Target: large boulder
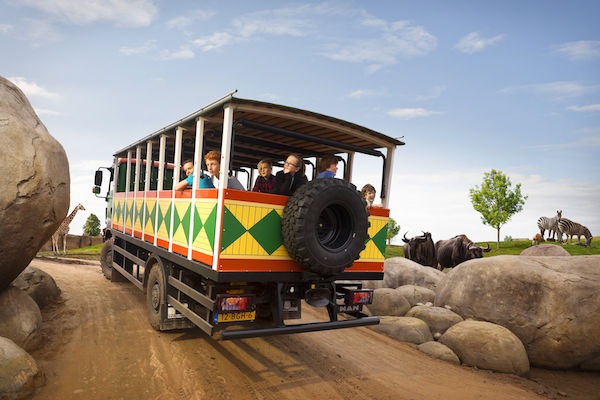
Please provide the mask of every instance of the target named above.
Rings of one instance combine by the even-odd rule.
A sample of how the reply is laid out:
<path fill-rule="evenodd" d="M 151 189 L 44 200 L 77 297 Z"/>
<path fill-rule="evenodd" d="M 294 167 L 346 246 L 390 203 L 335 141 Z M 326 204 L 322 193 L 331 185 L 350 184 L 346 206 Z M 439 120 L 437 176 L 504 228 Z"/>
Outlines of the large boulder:
<path fill-rule="evenodd" d="M 416 344 L 416 345 L 434 340 L 427 325 L 420 319 L 409 317 L 402 317 L 384 316 L 380 318 L 380 324 L 371 326 L 372 329 L 383 333 L 397 340 Z"/>
<path fill-rule="evenodd" d="M 32 394 L 34 390 L 44 383 L 44 376 L 34 359 L 26 352 L 9 339 L 0 336 L 0 399 L 22 399 Z"/>
<path fill-rule="evenodd" d="M 368 313 L 372 315 L 389 316 L 403 316 L 410 309 L 410 305 L 406 299 L 396 290 L 388 288 L 382 288 L 378 289 L 375 289 L 373 295 L 373 303 L 366 306 Z"/>
<path fill-rule="evenodd" d="M 519 255 L 526 256 L 570 256 L 570 253 L 562 247 L 554 244 L 539 244 L 541 245 L 532 246 L 525 249 Z"/>
<path fill-rule="evenodd" d="M 384 265 L 384 279 L 381 281 L 364 281 L 363 286 L 367 288 L 396 288 L 405 285 L 414 285 L 428 288 L 433 290 L 441 279 L 446 275 L 444 273 L 431 267 L 423 266 L 411 260 L 401 257 L 394 257 L 385 260 Z"/>
<path fill-rule="evenodd" d="M 0 290 L 6 288 L 27 266 L 42 246 L 56 230 L 65 217 L 69 206 L 70 194 L 69 164 L 64 149 L 48 132 L 35 113 L 24 94 L 13 84 L 0 76 L 0 135 L 2 142 L 0 149 L 0 189 L 0 255 Z"/>
<path fill-rule="evenodd" d="M 407 317 L 414 317 L 423 320 L 429 327 L 432 334 L 436 337 L 436 334 L 443 334 L 447 329 L 464 320 L 461 316 L 448 309 L 440 307 L 416 306 L 409 310 L 406 314 Z"/>
<path fill-rule="evenodd" d="M 431 342 L 426 342 L 419 345 L 417 347 L 418 350 L 432 357 L 455 364 L 460 365 L 460 361 L 458 357 L 451 349 L 444 345 L 438 342 L 430 341 Z"/>
<path fill-rule="evenodd" d="M 413 285 L 404 285 L 397 288 L 396 289 L 409 303 L 412 307 L 420 303 L 424 304 L 429 302 L 433 302 L 435 298 L 435 292 L 432 290 L 424 287 Z"/>
<path fill-rule="evenodd" d="M 520 340 L 514 334 L 504 327 L 487 322 L 470 320 L 461 322 L 449 328 L 441 337 L 439 341 L 450 348 L 459 358 L 465 364 L 504 373 L 511 373 L 523 376 L 529 374 L 529 361 L 524 347 Z"/>
<path fill-rule="evenodd" d="M 437 288 L 435 305 L 450 305 L 454 311 L 463 317 L 489 321 L 508 328 L 524 343 L 531 365 L 549 368 L 564 369 L 580 367 L 590 369 L 599 362 L 593 362 L 600 352 L 600 256 L 552 257 L 497 256 L 488 258 L 470 260 L 453 269 Z"/>
<path fill-rule="evenodd" d="M 15 342 L 19 346 L 27 350 L 35 349 L 41 342 L 41 331 L 42 317 L 38 306 L 29 295 L 17 288 L 12 286 L 0 293 L 0 336 L 8 338 Z"/>
<path fill-rule="evenodd" d="M 12 285 L 26 292 L 37 304 L 39 308 L 41 308 L 57 299 L 61 292 L 53 278 L 45 272 L 35 267 L 28 266 L 13 282 Z"/>

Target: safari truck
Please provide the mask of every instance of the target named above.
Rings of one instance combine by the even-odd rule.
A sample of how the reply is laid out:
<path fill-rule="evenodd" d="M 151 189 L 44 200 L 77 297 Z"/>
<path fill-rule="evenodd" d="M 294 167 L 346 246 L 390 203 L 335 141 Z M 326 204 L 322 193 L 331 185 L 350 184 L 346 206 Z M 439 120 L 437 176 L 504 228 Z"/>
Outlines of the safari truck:
<path fill-rule="evenodd" d="M 335 329 L 378 324 L 380 319 L 363 314 L 363 305 L 372 303 L 373 291 L 362 287 L 361 281 L 382 279 L 389 213 L 388 196 L 395 148 L 403 142 L 358 125 L 306 110 L 236 97 L 232 93 L 117 151 L 112 166 L 96 170 L 94 192 L 107 200 L 107 224 L 101 258 L 103 274 L 112 281 L 128 280 L 145 293 L 148 318 L 152 327 L 160 331 L 197 326 L 209 335 L 222 340 Z M 291 196 L 252 192 L 257 162 L 267 159 L 280 166 L 290 153 L 298 154 L 306 166 L 306 176 L 313 176 Z M 366 202 L 351 182 L 355 153 L 371 156 L 369 173 L 381 171 L 380 194 L 384 208 L 366 208 Z M 217 188 L 198 188 L 205 174 L 204 155 L 211 150 L 220 150 L 220 177 L 237 176 L 249 190 L 228 189 L 228 179 L 219 179 Z M 343 164 L 343 179 L 329 178 L 316 179 L 315 160 L 334 153 Z M 194 162 L 193 189 L 172 190 L 184 177 L 181 162 L 188 159 Z M 293 321 L 301 318 L 302 306 L 326 308 L 321 321 L 313 322 Z"/>

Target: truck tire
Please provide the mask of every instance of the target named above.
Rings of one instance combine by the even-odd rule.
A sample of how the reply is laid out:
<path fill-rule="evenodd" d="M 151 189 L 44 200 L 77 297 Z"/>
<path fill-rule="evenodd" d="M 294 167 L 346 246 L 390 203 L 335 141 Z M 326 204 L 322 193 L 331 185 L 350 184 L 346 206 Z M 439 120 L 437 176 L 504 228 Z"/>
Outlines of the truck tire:
<path fill-rule="evenodd" d="M 306 270 L 322 275 L 328 276 L 340 273 L 353 264 L 365 247 L 368 236 L 369 220 L 365 201 L 354 185 L 341 179 L 331 178 L 320 178 L 307 183 L 298 189 L 290 198 L 284 210 L 284 217 L 282 223 L 282 234 L 283 242 L 291 258 Z"/>
<path fill-rule="evenodd" d="M 162 269 L 158 263 L 155 263 L 151 268 L 148 277 L 148 281 L 146 289 L 146 300 L 148 319 L 153 329 L 160 330 L 161 320 L 163 315 L 166 315 L 165 292 L 166 291 Z"/>
<path fill-rule="evenodd" d="M 107 280 L 112 280 L 113 267 L 112 266 L 113 254 L 112 245 L 115 238 L 111 238 L 104 243 L 101 250 L 100 257 L 101 268 L 104 276 Z"/>

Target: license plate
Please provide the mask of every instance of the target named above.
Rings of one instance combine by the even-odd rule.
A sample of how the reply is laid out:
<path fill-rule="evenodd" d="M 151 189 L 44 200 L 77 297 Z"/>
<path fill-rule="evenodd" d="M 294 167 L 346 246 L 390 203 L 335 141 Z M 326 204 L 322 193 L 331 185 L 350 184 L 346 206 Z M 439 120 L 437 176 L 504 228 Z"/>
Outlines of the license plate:
<path fill-rule="evenodd" d="M 358 304 L 354 304 L 356 305 L 338 305 L 338 312 L 357 312 L 362 311 L 362 305 Z"/>
<path fill-rule="evenodd" d="M 256 311 L 249 312 L 237 312 L 225 313 L 217 314 L 217 322 L 226 322 L 249 321 L 253 321 L 255 318 Z"/>

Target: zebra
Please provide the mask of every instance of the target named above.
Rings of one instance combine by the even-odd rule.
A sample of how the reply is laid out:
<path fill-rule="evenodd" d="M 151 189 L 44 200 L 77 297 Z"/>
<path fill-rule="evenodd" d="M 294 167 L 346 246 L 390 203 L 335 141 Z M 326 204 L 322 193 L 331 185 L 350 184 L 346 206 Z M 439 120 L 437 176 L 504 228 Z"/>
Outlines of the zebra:
<path fill-rule="evenodd" d="M 580 243 L 580 237 L 583 236 L 586 238 L 586 247 L 591 247 L 592 235 L 588 228 L 578 223 L 572 221 L 568 219 L 564 218 L 559 220 L 558 225 L 558 238 L 561 243 L 562 241 L 562 234 L 565 233 L 567 244 L 570 237 L 571 241 L 574 235 L 578 237 L 578 243 Z"/>
<path fill-rule="evenodd" d="M 545 217 L 543 216 L 538 219 L 537 224 L 538 228 L 540 229 L 540 233 L 543 241 L 545 230 L 549 230 L 549 235 L 548 239 L 552 238 L 554 241 L 554 235 L 558 229 L 558 223 L 561 219 L 562 214 L 562 210 L 558 210 L 556 216 L 552 218 Z"/>

